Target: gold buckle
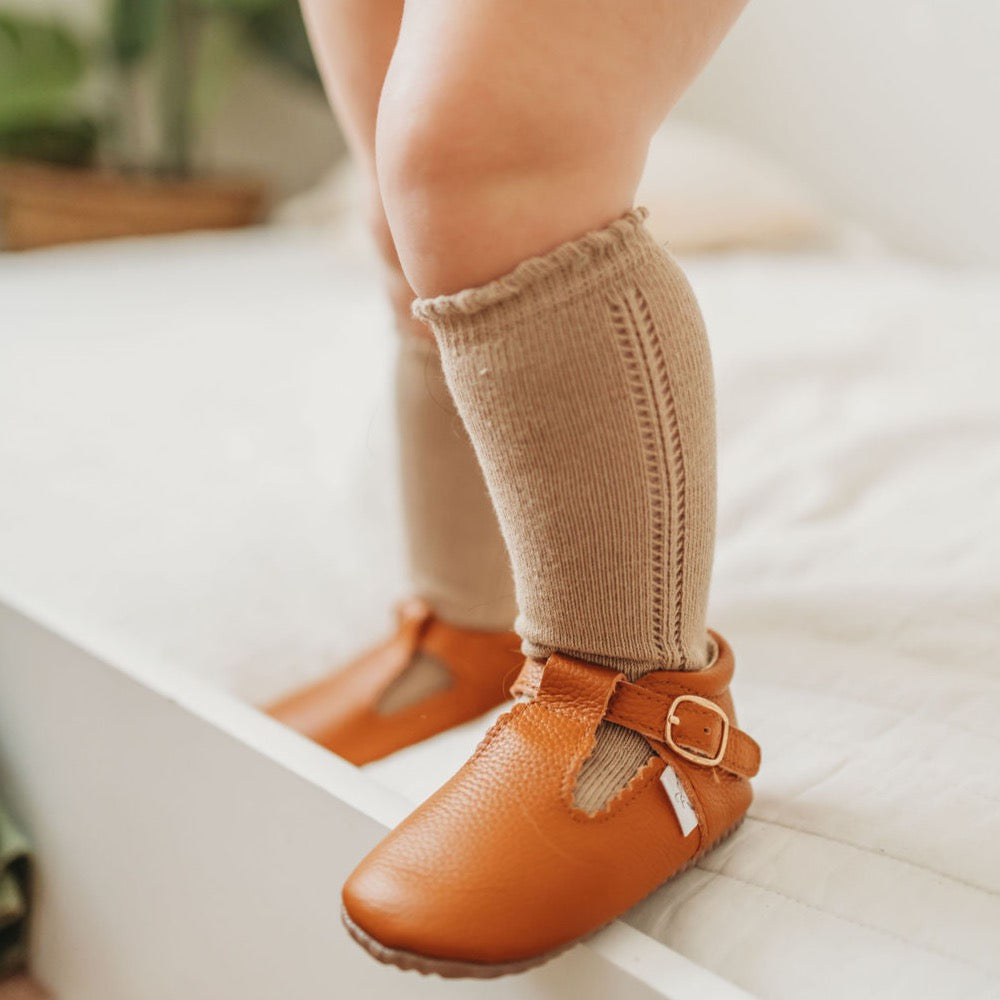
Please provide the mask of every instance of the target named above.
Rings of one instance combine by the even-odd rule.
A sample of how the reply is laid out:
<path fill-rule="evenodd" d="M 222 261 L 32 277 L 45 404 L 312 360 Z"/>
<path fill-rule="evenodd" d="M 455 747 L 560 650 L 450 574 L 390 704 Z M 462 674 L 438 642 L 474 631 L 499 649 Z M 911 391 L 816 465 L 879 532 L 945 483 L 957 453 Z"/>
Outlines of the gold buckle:
<path fill-rule="evenodd" d="M 666 745 L 684 759 L 701 766 L 714 766 L 719 764 L 724 758 L 728 743 L 730 724 L 729 718 L 723 710 L 712 701 L 696 695 L 682 694 L 674 699 L 670 707 L 665 725 L 664 734 Z M 674 740 L 671 728 L 681 722 L 676 713 L 678 706 L 686 702 L 694 703 L 709 709 L 721 718 L 723 725 L 723 730 L 719 749 L 716 755 L 712 757 L 696 753 L 680 746 Z"/>

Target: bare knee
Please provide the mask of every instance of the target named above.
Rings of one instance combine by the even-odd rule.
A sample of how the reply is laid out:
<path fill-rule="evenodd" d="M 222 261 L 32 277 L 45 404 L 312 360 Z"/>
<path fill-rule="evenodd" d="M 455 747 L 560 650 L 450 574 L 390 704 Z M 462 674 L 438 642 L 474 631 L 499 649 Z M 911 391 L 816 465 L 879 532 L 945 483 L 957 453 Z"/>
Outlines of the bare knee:
<path fill-rule="evenodd" d="M 388 79 L 379 115 L 377 158 L 380 191 L 403 272 L 418 296 L 442 294 L 485 282 L 510 270 L 518 262 L 607 223 L 631 207 L 650 137 L 639 127 L 620 122 L 607 129 L 591 115 L 564 115 L 562 121 L 534 117 L 509 107 L 486 113 L 474 81 L 422 94 L 411 89 L 395 90 Z"/>
<path fill-rule="evenodd" d="M 607 223 L 631 207 L 650 136 L 719 41 L 745 0 L 629 0 L 589 0 L 585 5 L 573 0 L 476 0 L 423 0 L 404 6 L 398 38 L 381 93 L 376 131 L 376 160 L 380 188 L 404 273 L 420 296 L 445 293 L 501 275 L 523 259 Z"/>

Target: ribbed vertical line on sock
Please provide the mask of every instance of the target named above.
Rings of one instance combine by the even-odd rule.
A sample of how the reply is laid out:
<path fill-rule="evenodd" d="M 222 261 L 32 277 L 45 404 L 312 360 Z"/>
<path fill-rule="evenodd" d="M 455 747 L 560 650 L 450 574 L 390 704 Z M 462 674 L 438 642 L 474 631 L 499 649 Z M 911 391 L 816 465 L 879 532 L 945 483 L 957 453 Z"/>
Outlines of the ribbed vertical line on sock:
<path fill-rule="evenodd" d="M 450 295 L 415 301 L 414 314 L 430 322 L 441 349 L 445 376 L 479 455 L 513 562 L 520 612 L 516 623 L 527 655 L 543 657 L 555 649 L 637 675 L 654 668 L 702 667 L 714 655 L 704 627 L 714 539 L 715 497 L 714 391 L 707 338 L 698 305 L 681 268 L 644 228 L 645 209 L 637 207 L 606 226 L 526 261 L 495 281 Z"/>

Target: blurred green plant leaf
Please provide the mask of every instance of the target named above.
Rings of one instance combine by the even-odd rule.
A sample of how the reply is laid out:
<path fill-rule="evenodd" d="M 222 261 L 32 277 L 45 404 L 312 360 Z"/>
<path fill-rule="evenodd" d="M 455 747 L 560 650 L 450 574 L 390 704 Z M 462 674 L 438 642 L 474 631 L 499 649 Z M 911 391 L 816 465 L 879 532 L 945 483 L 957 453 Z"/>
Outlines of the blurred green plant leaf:
<path fill-rule="evenodd" d="M 244 13 L 264 10 L 275 5 L 278 0 L 186 0 L 193 6 L 209 12 L 239 12 Z"/>
<path fill-rule="evenodd" d="M 0 125 L 26 124 L 37 118 L 51 118 L 67 108 L 73 89 L 82 78 L 86 68 L 86 54 L 83 46 L 69 30 L 55 23 L 27 16 L 0 13 Z"/>
<path fill-rule="evenodd" d="M 98 125 L 93 119 L 78 117 L 9 125 L 0 127 L 0 156 L 46 162 L 65 166 L 82 167 L 92 164 L 95 158 L 98 135 Z"/>
<path fill-rule="evenodd" d="M 155 45 L 167 14 L 170 0 L 111 0 L 109 12 L 109 40 L 114 57 L 121 66 L 130 67 L 141 61 Z"/>
<path fill-rule="evenodd" d="M 209 118 L 220 106 L 246 58 L 246 47 L 240 19 L 233 17 L 211 17 L 204 25 L 201 34 L 191 93 L 191 115 L 199 121 Z"/>
<path fill-rule="evenodd" d="M 318 84 L 320 80 L 297 0 L 278 0 L 261 10 L 251 13 L 246 20 L 247 33 L 255 46 L 280 65 L 291 70 L 299 76 Z"/>

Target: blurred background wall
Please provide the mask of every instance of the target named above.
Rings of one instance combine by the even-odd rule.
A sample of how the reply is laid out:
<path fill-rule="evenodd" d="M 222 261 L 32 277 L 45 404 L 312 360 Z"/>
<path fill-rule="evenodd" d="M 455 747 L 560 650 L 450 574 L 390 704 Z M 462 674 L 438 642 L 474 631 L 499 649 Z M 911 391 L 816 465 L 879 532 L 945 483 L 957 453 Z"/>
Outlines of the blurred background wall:
<path fill-rule="evenodd" d="M 942 260 L 1000 262 L 1000 195 L 1000 139 L 996 126 L 1000 104 L 1000 6 L 978 0 L 752 0 L 719 52 L 678 108 L 677 117 L 718 125 L 795 168 L 836 209 L 872 226 L 895 247 Z M 297 191 L 316 181 L 343 149 L 319 91 L 261 63 L 243 70 L 201 143 L 200 162 L 213 167 L 258 170 L 276 178 L 281 195 Z M 100 28 L 104 0 L 0 0 L 0 8 L 59 14 L 92 33 Z"/>
<path fill-rule="evenodd" d="M 837 208 L 866 220 L 897 246 L 941 260 L 1000 262 L 1000 129 L 1000 5 L 977 0 L 752 0 L 679 111 L 719 125 L 771 152 L 806 176 Z"/>

